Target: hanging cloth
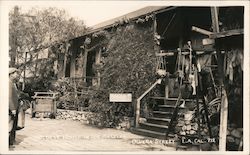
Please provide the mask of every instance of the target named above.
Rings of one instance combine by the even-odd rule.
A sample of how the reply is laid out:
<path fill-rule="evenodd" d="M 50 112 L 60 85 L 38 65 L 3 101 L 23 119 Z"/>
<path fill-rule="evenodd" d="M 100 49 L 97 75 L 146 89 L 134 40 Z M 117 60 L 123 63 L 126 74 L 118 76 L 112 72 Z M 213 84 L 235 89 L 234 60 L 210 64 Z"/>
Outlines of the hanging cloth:
<path fill-rule="evenodd" d="M 189 80 L 193 89 L 193 91 L 192 95 L 196 95 L 196 89 L 195 76 L 194 74 L 189 74 Z"/>

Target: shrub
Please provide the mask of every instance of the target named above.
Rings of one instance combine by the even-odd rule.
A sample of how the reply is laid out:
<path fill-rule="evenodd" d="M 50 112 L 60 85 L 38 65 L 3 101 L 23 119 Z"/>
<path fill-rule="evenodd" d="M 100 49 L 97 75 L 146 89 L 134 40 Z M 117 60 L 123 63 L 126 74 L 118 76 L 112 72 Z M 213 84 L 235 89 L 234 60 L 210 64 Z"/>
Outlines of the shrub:
<path fill-rule="evenodd" d="M 121 118 L 125 116 L 133 116 L 133 105 L 136 98 L 137 98 L 147 89 L 155 82 L 156 78 L 155 73 L 156 61 L 153 30 L 151 23 L 150 22 L 142 26 L 138 25 L 129 25 L 122 27 L 117 28 L 115 32 L 111 34 L 110 40 L 107 46 L 107 50 L 105 53 L 105 57 L 103 57 L 103 65 L 98 67 L 100 71 L 101 75 L 101 82 L 100 89 L 96 91 L 93 95 L 92 102 L 89 107 L 90 111 L 96 112 L 96 116 L 89 116 L 89 121 L 94 120 L 94 124 L 98 124 L 107 127 L 112 127 L 117 126 L 120 122 Z M 109 93 L 132 93 L 133 99 L 133 104 L 117 104 L 109 103 Z"/>

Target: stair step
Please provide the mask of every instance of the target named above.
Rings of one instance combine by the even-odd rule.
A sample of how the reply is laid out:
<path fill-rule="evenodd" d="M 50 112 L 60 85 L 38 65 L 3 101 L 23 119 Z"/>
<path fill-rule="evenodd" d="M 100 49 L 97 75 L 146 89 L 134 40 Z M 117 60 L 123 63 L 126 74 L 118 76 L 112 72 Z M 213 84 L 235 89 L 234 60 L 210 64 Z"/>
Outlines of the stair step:
<path fill-rule="evenodd" d="M 178 142 L 172 141 L 170 140 L 173 140 L 175 136 L 171 134 L 170 133 L 168 137 L 166 137 L 165 133 L 157 132 L 144 129 L 138 128 L 131 128 L 130 131 L 135 134 L 142 135 L 142 136 L 154 138 L 152 142 L 154 142 L 155 139 L 160 139 L 165 141 L 166 139 L 167 143 L 162 143 L 166 146 L 172 147 L 176 147 L 177 143 Z"/>
<path fill-rule="evenodd" d="M 147 119 L 157 120 L 170 122 L 169 121 L 172 119 L 161 118 L 153 117 L 151 117 Z"/>
<path fill-rule="evenodd" d="M 169 125 L 169 123 L 171 120 L 172 119 L 163 118 L 153 117 L 149 117 L 151 118 L 147 118 L 147 123 L 149 123 L 161 125 Z"/>
<path fill-rule="evenodd" d="M 168 129 L 168 126 L 155 124 L 145 122 L 141 123 L 141 124 L 149 126 L 152 126 L 160 128 Z"/>
<path fill-rule="evenodd" d="M 178 136 L 184 137 L 188 139 L 196 139 L 200 137 L 197 135 L 180 135 Z"/>
<path fill-rule="evenodd" d="M 170 120 L 171 116 L 172 118 L 173 112 L 170 112 L 158 111 L 153 111 L 153 115 L 154 117 L 163 118 L 169 118 Z M 184 117 L 184 114 L 180 113 L 178 113 L 179 117 Z"/>
<path fill-rule="evenodd" d="M 153 131 L 140 128 L 132 128 L 131 131 L 133 133 L 148 137 L 156 138 L 160 139 L 164 139 L 166 138 L 166 134 L 165 133 L 157 132 Z"/>
<path fill-rule="evenodd" d="M 143 129 L 154 131 L 159 132 L 166 133 L 168 129 L 168 127 L 169 126 L 156 124 L 145 122 L 141 123 L 140 122 L 140 127 Z"/>
<path fill-rule="evenodd" d="M 187 149 L 188 147 L 189 146 L 181 145 L 177 145 L 176 148 L 179 149 Z"/>
<path fill-rule="evenodd" d="M 170 112 L 173 113 L 175 108 L 175 106 L 173 105 L 158 105 L 158 111 L 166 112 Z M 178 110 L 181 114 L 182 113 L 188 110 L 188 108 L 186 108 L 185 104 L 183 108 L 183 106 L 179 106 Z"/>
<path fill-rule="evenodd" d="M 158 105 L 158 107 L 163 108 L 175 108 L 175 106 L 173 105 Z M 185 107 L 179 106 L 180 109 L 185 109 Z"/>
<path fill-rule="evenodd" d="M 172 112 L 168 112 L 160 111 L 153 111 L 153 113 L 154 113 L 162 114 L 169 115 L 167 114 L 172 115 Z M 182 115 L 182 113 L 179 113 L 179 115 Z"/>
<path fill-rule="evenodd" d="M 172 117 L 173 113 L 171 112 L 157 111 L 153 111 L 153 115 L 154 117 L 163 118 L 169 118 L 170 119 Z"/>
<path fill-rule="evenodd" d="M 176 101 L 179 99 L 174 97 L 173 98 L 169 98 L 158 96 L 151 96 L 150 98 L 154 99 L 163 100 Z M 181 101 L 184 101 L 185 100 L 185 102 L 192 102 L 193 100 L 194 99 L 181 99 Z M 200 102 L 202 102 L 201 98 L 199 101 Z"/>

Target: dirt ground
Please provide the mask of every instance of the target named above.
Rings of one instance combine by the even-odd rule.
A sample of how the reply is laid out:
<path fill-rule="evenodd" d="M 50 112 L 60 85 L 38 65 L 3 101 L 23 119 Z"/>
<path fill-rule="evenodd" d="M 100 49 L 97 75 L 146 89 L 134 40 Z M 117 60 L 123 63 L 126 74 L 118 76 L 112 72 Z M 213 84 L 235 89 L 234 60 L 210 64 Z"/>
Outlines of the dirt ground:
<path fill-rule="evenodd" d="M 162 142 L 155 139 L 145 137 L 133 134 L 127 131 L 120 130 L 107 128 L 102 129 L 95 127 L 90 126 L 83 122 L 66 120 L 62 120 L 50 119 L 30 118 L 30 115 L 26 114 L 25 127 L 24 129 L 17 131 L 17 136 L 15 144 L 8 149 L 11 151 L 84 151 L 82 152 L 91 151 L 132 151 L 175 151 L 174 147 L 165 146 Z"/>

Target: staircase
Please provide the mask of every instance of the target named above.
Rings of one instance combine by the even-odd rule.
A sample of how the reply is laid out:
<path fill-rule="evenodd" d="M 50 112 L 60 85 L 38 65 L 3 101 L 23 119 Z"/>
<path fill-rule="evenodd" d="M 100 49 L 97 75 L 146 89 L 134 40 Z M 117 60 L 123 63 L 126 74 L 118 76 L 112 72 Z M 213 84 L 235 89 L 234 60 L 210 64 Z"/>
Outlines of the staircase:
<path fill-rule="evenodd" d="M 170 98 L 166 99 L 163 97 L 150 97 L 153 99 L 158 103 L 156 107 L 153 111 L 151 116 L 145 119 L 147 120 L 139 122 L 139 128 L 132 128 L 132 132 L 140 135 L 161 139 L 166 139 L 166 137 L 174 137 L 174 131 L 169 131 L 170 126 L 170 122 L 173 126 L 171 127 L 174 127 L 177 122 L 173 118 L 174 111 L 176 107 L 177 98 Z M 181 118 L 185 117 L 183 113 L 189 109 L 191 105 L 191 100 L 188 100 L 180 99 L 180 105 L 177 111 L 178 116 L 177 117 Z M 172 119 L 174 120 L 171 122 L 171 118 Z M 165 134 L 169 133 L 168 134 L 168 135 Z"/>

